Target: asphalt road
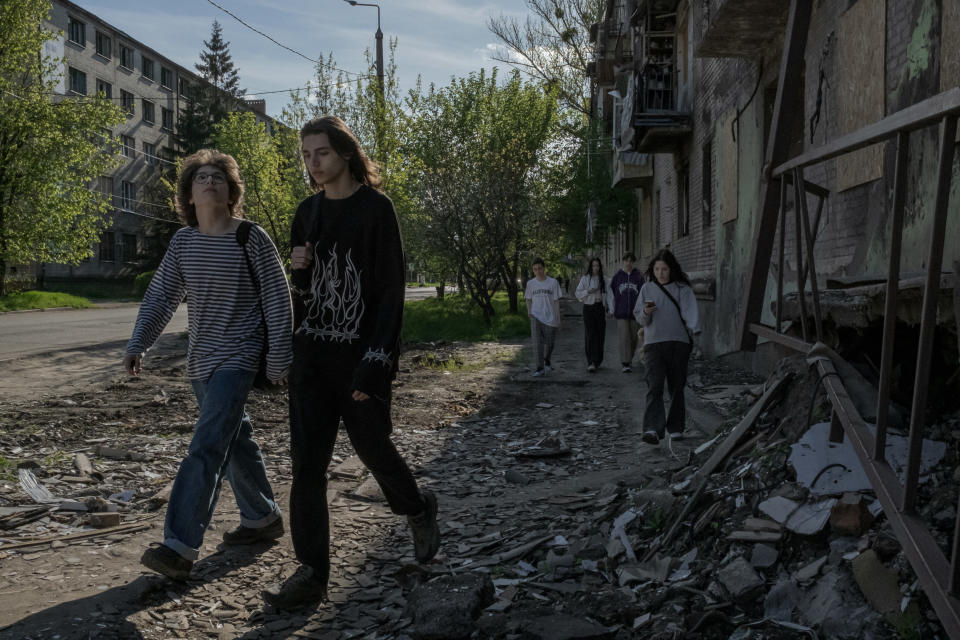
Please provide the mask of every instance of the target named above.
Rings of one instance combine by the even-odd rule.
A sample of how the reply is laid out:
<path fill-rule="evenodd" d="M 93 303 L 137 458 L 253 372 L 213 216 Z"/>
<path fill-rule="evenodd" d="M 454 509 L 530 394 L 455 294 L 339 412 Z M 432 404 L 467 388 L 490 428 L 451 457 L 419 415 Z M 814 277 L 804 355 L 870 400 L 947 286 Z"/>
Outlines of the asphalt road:
<path fill-rule="evenodd" d="M 32 311 L 7 313 L 0 313 L 0 361 L 54 351 L 127 340 L 131 334 L 139 307 L 138 303 L 101 304 L 92 309 Z M 164 333 L 187 331 L 187 316 L 186 305 L 181 305 L 167 326 Z M 436 290 L 430 287 L 406 289 L 406 300 L 419 300 L 437 295 Z"/>
<path fill-rule="evenodd" d="M 127 340 L 131 334 L 139 307 L 138 303 L 98 305 L 92 309 L 31 311 L 0 314 L 0 360 L 4 360 L 53 351 Z M 181 305 L 166 328 L 165 333 L 185 331 L 187 327 L 186 305 Z"/>

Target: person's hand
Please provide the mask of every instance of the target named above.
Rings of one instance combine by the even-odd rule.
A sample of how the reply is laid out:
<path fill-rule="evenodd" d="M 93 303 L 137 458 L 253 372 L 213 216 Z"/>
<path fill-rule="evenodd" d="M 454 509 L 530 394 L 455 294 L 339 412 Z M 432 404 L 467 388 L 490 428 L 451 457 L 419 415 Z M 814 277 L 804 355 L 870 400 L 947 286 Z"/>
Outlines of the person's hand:
<path fill-rule="evenodd" d="M 645 303 L 643 310 L 644 314 L 649 316 L 653 314 L 657 309 L 656 304 L 651 301 Z"/>
<path fill-rule="evenodd" d="M 280 386 L 287 384 L 288 380 L 289 372 L 289 367 L 282 372 L 278 378 L 274 379 L 271 378 L 270 381 L 272 384 Z"/>
<path fill-rule="evenodd" d="M 354 390 L 352 394 L 352 398 L 354 401 L 361 402 L 368 400 L 370 396 L 367 394 L 358 390 Z"/>
<path fill-rule="evenodd" d="M 142 354 L 125 354 L 123 361 L 123 365 L 128 374 L 135 377 L 142 371 Z"/>
<path fill-rule="evenodd" d="M 313 260 L 313 249 L 310 242 L 306 242 L 304 246 L 298 246 L 293 248 L 291 252 L 291 269 L 293 270 L 309 268 Z"/>

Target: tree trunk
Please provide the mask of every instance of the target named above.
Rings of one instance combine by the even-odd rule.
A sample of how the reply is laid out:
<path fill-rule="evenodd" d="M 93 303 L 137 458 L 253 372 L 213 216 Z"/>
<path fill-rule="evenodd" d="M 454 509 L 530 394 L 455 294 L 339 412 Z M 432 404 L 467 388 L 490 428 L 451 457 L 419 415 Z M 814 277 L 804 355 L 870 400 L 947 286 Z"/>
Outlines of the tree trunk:
<path fill-rule="evenodd" d="M 6 261 L 0 256 L 0 297 L 6 295 Z"/>
<path fill-rule="evenodd" d="M 446 286 L 445 279 L 441 278 L 439 284 L 436 288 L 437 292 L 437 296 L 439 300 L 443 301 L 445 297 L 445 288 Z"/>

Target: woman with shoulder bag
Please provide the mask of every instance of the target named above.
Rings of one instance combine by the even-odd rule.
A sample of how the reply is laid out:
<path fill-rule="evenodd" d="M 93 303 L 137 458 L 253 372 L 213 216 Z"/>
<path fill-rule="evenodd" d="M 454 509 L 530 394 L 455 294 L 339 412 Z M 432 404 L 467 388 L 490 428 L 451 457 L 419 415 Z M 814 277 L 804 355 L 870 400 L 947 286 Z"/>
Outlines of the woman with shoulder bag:
<path fill-rule="evenodd" d="M 686 383 L 688 364 L 693 345 L 693 336 L 700 333 L 697 302 L 689 281 L 672 252 L 664 248 L 653 257 L 645 275 L 646 279 L 633 311 L 638 322 L 644 330 L 644 357 L 648 389 L 643 424 L 643 442 L 657 445 L 667 432 L 673 440 L 684 438 L 685 418 L 684 387 Z M 665 414 L 663 398 L 664 382 L 667 383 L 671 398 L 669 414 Z"/>

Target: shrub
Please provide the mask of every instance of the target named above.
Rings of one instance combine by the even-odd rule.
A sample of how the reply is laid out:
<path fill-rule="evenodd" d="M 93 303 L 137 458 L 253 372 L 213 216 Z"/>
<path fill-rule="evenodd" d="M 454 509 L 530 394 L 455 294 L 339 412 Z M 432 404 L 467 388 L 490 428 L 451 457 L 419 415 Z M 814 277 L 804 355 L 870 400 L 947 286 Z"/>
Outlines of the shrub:
<path fill-rule="evenodd" d="M 134 283 L 134 290 L 137 296 L 142 298 L 146 291 L 155 273 L 155 269 L 150 271 L 144 272 L 136 276 Z"/>

